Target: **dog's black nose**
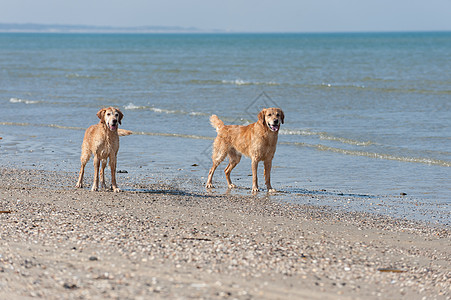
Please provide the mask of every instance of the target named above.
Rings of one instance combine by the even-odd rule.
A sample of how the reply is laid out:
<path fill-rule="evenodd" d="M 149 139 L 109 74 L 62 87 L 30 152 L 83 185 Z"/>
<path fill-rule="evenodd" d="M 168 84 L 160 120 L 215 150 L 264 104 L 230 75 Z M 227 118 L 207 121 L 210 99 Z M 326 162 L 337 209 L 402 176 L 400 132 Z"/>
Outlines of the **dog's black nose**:
<path fill-rule="evenodd" d="M 277 125 L 279 122 L 279 120 L 277 119 L 275 120 L 274 121 L 274 125 Z"/>
<path fill-rule="evenodd" d="M 114 119 L 113 121 L 112 119 L 112 123 L 114 126 L 117 122 L 118 121 Z"/>

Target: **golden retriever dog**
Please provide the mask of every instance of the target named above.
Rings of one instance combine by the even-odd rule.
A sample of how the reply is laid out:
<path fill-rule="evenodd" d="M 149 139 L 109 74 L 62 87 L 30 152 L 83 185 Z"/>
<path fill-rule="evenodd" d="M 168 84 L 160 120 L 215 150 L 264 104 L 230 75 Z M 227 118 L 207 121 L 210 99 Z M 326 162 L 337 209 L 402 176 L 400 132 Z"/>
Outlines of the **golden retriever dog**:
<path fill-rule="evenodd" d="M 258 189 L 257 168 L 260 161 L 264 161 L 264 175 L 267 188 L 269 192 L 275 192 L 270 183 L 270 175 L 272 164 L 272 160 L 275 154 L 280 126 L 284 123 L 284 112 L 279 108 L 264 108 L 258 115 L 258 121 L 247 126 L 233 125 L 225 125 L 215 114 L 210 117 L 211 125 L 216 129 L 217 133 L 213 146 L 213 152 L 212 157 L 213 165 L 209 172 L 206 188 L 213 188 L 212 180 L 215 170 L 228 154 L 229 159 L 229 163 L 224 171 L 226 176 L 227 183 L 229 188 L 237 187 L 231 181 L 230 174 L 234 167 L 240 162 L 242 154 L 251 158 L 252 164 L 252 174 L 253 178 L 252 191 L 257 193 Z"/>
<path fill-rule="evenodd" d="M 114 192 L 120 192 L 116 182 L 116 173 L 117 155 L 119 147 L 119 136 L 123 136 L 131 134 L 133 132 L 126 130 L 118 129 L 118 125 L 121 125 L 121 121 L 123 117 L 123 114 L 119 109 L 112 107 L 102 109 L 96 114 L 100 120 L 98 124 L 90 126 L 86 131 L 83 139 L 81 156 L 80 160 L 81 164 L 78 181 L 75 187 L 82 188 L 83 186 L 83 179 L 85 166 L 93 154 L 94 158 L 94 179 L 91 191 L 97 191 L 99 187 L 99 169 L 100 169 L 100 180 L 101 188 L 106 188 L 104 173 L 108 158 L 111 171 L 111 185 Z M 102 163 L 101 170 L 100 167 L 100 161 Z"/>

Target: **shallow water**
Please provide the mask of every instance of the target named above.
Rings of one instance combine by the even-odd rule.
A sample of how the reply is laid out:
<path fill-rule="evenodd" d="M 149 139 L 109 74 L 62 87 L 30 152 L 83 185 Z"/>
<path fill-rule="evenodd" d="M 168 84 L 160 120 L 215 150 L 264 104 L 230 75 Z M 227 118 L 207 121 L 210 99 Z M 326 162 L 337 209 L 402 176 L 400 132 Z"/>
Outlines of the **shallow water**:
<path fill-rule="evenodd" d="M 278 106 L 284 109 L 286 118 L 280 133 L 272 177 L 273 186 L 282 191 L 276 198 L 296 203 L 298 194 L 310 194 L 317 203 L 370 211 L 375 207 L 384 214 L 417 218 L 449 224 L 451 199 L 451 50 L 451 33 L 428 33 L 374 34 L 217 34 L 184 35 L 8 34 L 0 34 L 0 105 L 2 113 L 0 119 L 0 164 L 9 166 L 78 171 L 80 147 L 85 127 L 98 122 L 96 112 L 103 106 L 118 106 L 124 113 L 122 128 L 136 131 L 135 135 L 121 138 L 118 166 L 137 178 L 189 182 L 185 188 L 201 189 L 210 165 L 211 144 L 216 132 L 209 124 L 208 117 L 215 112 L 226 124 L 247 124 L 255 121 L 261 107 Z M 243 159 L 231 175 L 240 188 L 235 193 L 250 193 L 250 159 Z M 218 170 L 214 177 L 219 192 L 226 190 L 224 175 Z M 320 195 L 331 195 L 337 198 L 329 203 Z M 260 165 L 259 183 L 263 187 L 262 165 Z"/>

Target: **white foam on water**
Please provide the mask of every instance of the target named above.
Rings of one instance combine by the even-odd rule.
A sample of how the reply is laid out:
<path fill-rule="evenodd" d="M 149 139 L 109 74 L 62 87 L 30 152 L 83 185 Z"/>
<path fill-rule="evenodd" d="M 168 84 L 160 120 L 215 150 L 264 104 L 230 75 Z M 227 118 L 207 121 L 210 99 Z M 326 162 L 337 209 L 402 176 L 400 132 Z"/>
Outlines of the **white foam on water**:
<path fill-rule="evenodd" d="M 147 106 L 142 106 L 136 105 L 132 103 L 130 103 L 125 106 L 124 107 L 125 110 L 146 110 L 151 111 L 156 113 L 167 114 L 177 114 L 193 116 L 208 116 L 209 114 L 201 112 L 196 111 L 188 112 L 181 110 L 173 110 L 162 108 L 153 107 Z"/>
<path fill-rule="evenodd" d="M 182 113 L 181 111 L 173 110 L 164 109 L 151 107 L 150 109 L 149 107 L 149 110 L 157 113 L 174 114 L 178 114 Z"/>
<path fill-rule="evenodd" d="M 325 132 L 317 132 L 306 130 L 302 130 L 294 129 L 296 130 L 285 129 L 281 129 L 280 132 L 281 135 L 289 135 L 310 136 L 318 136 L 320 139 L 340 142 L 346 144 L 354 145 L 359 146 L 368 146 L 374 144 L 373 142 L 369 141 L 360 141 L 352 139 L 345 138 L 331 135 Z"/>
<path fill-rule="evenodd" d="M 450 161 L 420 157 L 416 157 L 400 156 L 390 154 L 364 151 L 351 150 L 328 146 L 320 144 L 311 144 L 299 142 L 284 142 L 280 144 L 300 146 L 305 147 L 314 148 L 321 151 L 325 151 L 338 153 L 346 155 L 355 156 L 360 156 L 372 158 L 377 159 L 397 161 L 411 163 L 419 163 L 423 164 L 440 166 L 445 167 L 451 167 L 451 161 Z"/>
<path fill-rule="evenodd" d="M 231 84 L 240 86 L 245 85 L 278 85 L 278 83 L 270 81 L 271 82 L 264 82 L 252 81 L 248 81 L 240 79 L 235 79 L 237 80 L 222 80 L 222 83 L 225 84 Z"/>
<path fill-rule="evenodd" d="M 146 107 L 142 106 L 138 106 L 132 103 L 127 104 L 129 105 L 124 106 L 124 109 L 127 110 L 136 110 L 143 109 Z"/>
<path fill-rule="evenodd" d="M 39 101 L 31 100 L 22 99 L 18 98 L 10 98 L 9 102 L 12 103 L 18 103 L 31 104 L 35 104 L 39 103 Z"/>

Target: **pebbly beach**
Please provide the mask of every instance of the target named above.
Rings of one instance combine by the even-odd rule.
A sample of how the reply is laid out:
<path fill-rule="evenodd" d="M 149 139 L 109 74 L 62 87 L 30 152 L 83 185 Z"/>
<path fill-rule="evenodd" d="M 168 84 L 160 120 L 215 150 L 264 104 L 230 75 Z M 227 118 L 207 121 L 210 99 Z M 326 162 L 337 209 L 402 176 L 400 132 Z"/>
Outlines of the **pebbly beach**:
<path fill-rule="evenodd" d="M 300 205 L 275 201 L 267 192 L 260 192 L 257 196 L 228 194 L 226 190 L 200 193 L 183 190 L 173 182 L 159 182 L 137 183 L 132 179 L 121 178 L 119 182 L 132 188 L 119 193 L 73 188 L 77 173 L 11 168 L 1 168 L 0 173 L 0 299 L 281 299 L 451 299 L 451 243 L 449 226 L 396 218 L 361 212 L 343 211 L 320 205 Z M 318 195 L 314 197 L 334 197 L 329 195 Z"/>

